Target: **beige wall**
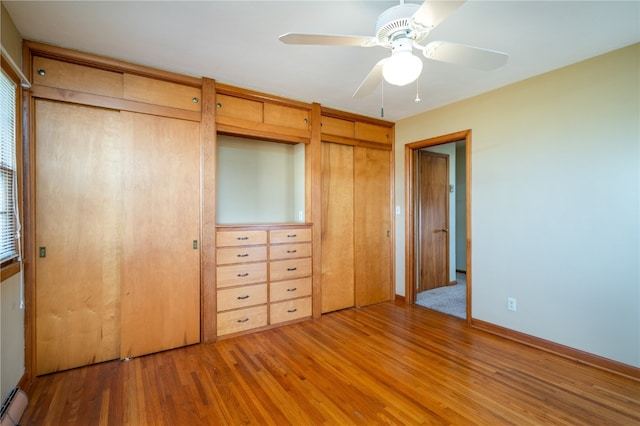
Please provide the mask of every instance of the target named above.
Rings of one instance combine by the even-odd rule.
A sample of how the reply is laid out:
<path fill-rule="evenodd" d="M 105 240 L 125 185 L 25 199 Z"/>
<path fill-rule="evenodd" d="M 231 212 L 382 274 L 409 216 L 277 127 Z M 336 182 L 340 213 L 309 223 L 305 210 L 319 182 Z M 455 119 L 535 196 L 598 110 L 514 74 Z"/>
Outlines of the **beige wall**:
<path fill-rule="evenodd" d="M 20 273 L 0 283 L 0 400 L 5 396 L 12 387 L 16 386 L 24 373 L 24 311 L 20 306 Z M 3 5 L 0 9 L 0 18 L 1 26 L 0 33 L 2 46 L 12 58 L 16 64 L 21 64 L 21 38 L 15 26 Z"/>
<path fill-rule="evenodd" d="M 466 129 L 472 129 L 471 176 L 473 318 L 502 326 L 631 365 L 640 366 L 640 128 L 640 44 L 628 47 L 473 98 L 400 121 L 396 125 L 397 146 Z M 396 232 L 397 292 L 404 295 L 404 220 L 399 216 Z M 404 206 L 404 150 L 399 147 L 396 151 L 396 203 Z M 506 310 L 507 297 L 516 297 L 518 304 L 517 312 Z"/>

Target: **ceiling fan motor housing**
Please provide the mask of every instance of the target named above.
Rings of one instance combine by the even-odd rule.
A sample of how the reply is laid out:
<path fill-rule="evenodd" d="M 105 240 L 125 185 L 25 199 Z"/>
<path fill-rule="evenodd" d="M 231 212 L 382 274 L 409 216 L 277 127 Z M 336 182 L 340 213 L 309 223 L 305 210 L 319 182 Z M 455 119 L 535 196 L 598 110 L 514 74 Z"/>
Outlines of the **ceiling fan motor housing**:
<path fill-rule="evenodd" d="M 411 18 L 420 7 L 418 4 L 401 4 L 387 9 L 378 16 L 376 24 L 376 37 L 379 44 L 385 47 L 392 47 L 393 41 L 399 38 L 407 38 L 418 42 L 427 34 L 422 34 L 414 28 Z"/>

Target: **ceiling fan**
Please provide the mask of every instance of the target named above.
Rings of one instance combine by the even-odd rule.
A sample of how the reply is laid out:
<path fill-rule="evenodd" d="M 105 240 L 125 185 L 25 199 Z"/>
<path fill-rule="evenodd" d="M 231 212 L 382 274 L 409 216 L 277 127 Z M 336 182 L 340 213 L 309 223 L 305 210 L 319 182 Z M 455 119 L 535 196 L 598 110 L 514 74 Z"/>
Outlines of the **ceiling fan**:
<path fill-rule="evenodd" d="M 377 17 L 375 36 L 360 36 L 287 33 L 278 38 L 285 44 L 306 45 L 327 45 L 368 47 L 381 46 L 391 50 L 391 55 L 378 61 L 352 96 L 356 98 L 363 97 L 373 92 L 383 79 L 392 85 L 403 86 L 417 80 L 422 71 L 422 60 L 413 54 L 414 50 L 421 51 L 425 58 L 448 63 L 465 65 L 485 70 L 491 70 L 504 65 L 509 57 L 506 53 L 443 41 L 432 41 L 424 45 L 420 44 L 434 28 L 467 1 L 447 1 L 425 0 L 422 5 L 414 4 L 405 4 L 404 0 L 400 0 L 400 4 L 386 10 Z"/>

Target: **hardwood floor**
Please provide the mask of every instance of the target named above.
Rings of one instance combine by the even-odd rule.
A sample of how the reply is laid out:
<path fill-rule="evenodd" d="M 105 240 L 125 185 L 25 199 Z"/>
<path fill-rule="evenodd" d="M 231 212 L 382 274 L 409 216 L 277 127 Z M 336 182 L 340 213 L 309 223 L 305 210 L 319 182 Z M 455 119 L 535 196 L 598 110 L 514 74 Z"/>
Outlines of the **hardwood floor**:
<path fill-rule="evenodd" d="M 323 315 L 321 319 L 299 323 L 272 330 L 137 358 L 127 362 L 115 361 L 37 378 L 29 388 L 30 404 L 22 419 L 22 425 L 194 425 L 239 424 L 310 425 L 389 424 L 519 424 L 586 424 L 640 424 L 640 382 L 604 371 L 465 327 L 462 320 L 410 305 L 390 302 L 359 309 L 351 309 Z"/>

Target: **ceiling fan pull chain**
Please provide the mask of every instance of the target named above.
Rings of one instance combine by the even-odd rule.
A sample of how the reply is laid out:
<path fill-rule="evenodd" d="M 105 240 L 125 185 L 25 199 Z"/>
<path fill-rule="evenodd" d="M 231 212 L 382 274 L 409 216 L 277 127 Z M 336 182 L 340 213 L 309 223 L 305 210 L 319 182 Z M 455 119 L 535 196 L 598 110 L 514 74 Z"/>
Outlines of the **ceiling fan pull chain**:
<path fill-rule="evenodd" d="M 381 89 L 381 118 L 384 118 L 384 79 L 382 80 Z"/>
<path fill-rule="evenodd" d="M 416 82 L 416 97 L 414 101 L 416 103 L 420 103 L 421 101 L 420 97 L 419 96 L 419 79 L 417 79 Z"/>

